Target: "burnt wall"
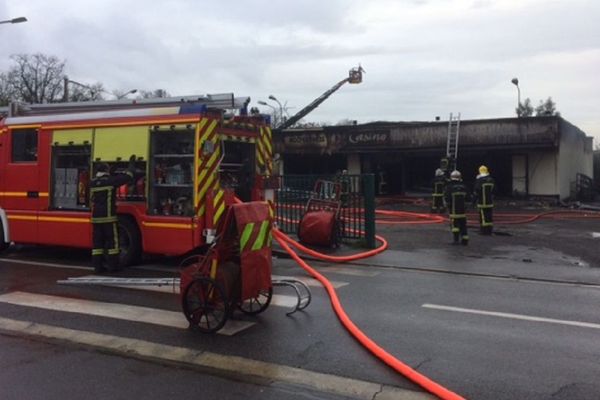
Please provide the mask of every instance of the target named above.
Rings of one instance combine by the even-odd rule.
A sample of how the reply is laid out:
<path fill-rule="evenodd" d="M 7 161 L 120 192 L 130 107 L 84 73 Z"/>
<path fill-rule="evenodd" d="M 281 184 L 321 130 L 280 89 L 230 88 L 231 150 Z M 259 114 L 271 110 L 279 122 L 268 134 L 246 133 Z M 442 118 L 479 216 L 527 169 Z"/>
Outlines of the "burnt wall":
<path fill-rule="evenodd" d="M 391 150 L 410 151 L 445 151 L 448 131 L 448 122 L 400 122 L 396 123 L 375 123 L 360 125 L 326 127 L 308 130 L 292 129 L 274 132 L 275 151 L 280 153 L 317 154 L 351 153 L 360 152 L 386 152 Z M 459 150 L 490 148 L 557 147 L 559 142 L 559 128 L 561 117 L 534 117 L 532 118 L 517 118 L 462 121 L 460 127 Z"/>

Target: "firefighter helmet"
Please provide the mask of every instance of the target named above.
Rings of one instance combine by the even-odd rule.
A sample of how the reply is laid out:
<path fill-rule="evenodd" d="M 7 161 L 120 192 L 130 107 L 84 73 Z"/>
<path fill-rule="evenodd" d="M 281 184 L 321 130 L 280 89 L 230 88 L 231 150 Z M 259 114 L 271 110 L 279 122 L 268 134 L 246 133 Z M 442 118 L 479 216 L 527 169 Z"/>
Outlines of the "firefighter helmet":
<path fill-rule="evenodd" d="M 110 168 L 109 164 L 102 162 L 101 163 L 97 163 L 95 166 L 95 169 L 97 173 L 100 172 L 106 173 L 110 172 Z"/>
<path fill-rule="evenodd" d="M 461 173 L 457 170 L 455 170 L 450 174 L 450 178 L 453 180 L 460 180 L 462 177 Z"/>
<path fill-rule="evenodd" d="M 443 176 L 444 174 L 444 173 L 441 169 L 437 168 L 439 169 L 436 169 L 435 174 L 435 176 Z"/>
<path fill-rule="evenodd" d="M 481 165 L 479 168 L 479 174 L 484 175 L 490 174 L 489 173 L 488 169 L 485 165 Z"/>

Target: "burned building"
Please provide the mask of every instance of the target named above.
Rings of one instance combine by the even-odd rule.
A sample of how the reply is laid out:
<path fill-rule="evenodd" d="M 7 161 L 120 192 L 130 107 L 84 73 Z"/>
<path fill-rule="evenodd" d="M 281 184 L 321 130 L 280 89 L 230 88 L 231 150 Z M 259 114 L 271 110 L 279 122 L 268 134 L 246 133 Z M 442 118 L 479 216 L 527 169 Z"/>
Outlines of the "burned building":
<path fill-rule="evenodd" d="M 331 126 L 307 129 L 288 129 L 274 133 L 275 152 L 280 154 L 280 172 L 287 174 L 332 174 L 347 169 L 349 174 L 374 173 L 376 178 L 376 191 L 380 194 L 399 194 L 416 191 L 428 191 L 435 171 L 446 152 L 449 122 L 379 122 L 346 126 Z M 496 179 L 499 194 L 505 196 L 540 196 L 564 199 L 571 197 L 579 176 L 593 177 L 593 139 L 575 126 L 558 116 L 541 117 L 464 120 L 460 122 L 457 168 L 461 171 L 467 184 L 473 184 L 479 165 L 486 164 Z"/>

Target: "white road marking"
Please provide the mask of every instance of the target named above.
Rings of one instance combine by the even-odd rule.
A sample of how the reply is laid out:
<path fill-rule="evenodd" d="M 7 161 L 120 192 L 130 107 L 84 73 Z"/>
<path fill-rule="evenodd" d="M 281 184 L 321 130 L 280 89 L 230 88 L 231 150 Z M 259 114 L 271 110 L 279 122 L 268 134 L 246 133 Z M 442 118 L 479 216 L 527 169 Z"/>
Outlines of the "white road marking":
<path fill-rule="evenodd" d="M 205 369 L 218 370 L 242 377 L 263 378 L 270 386 L 273 382 L 281 384 L 295 385 L 315 391 L 343 396 L 348 398 L 369 400 L 375 398 L 385 400 L 433 400 L 435 396 L 425 393 L 417 392 L 383 384 L 342 377 L 283 365 L 233 356 L 162 344 L 141 340 L 79 330 L 70 329 L 0 317 L 0 331 L 23 335 L 60 340 L 91 347 L 130 358 L 159 362 L 171 362 Z"/>
<path fill-rule="evenodd" d="M 9 258 L 0 258 L 0 261 L 22 264 L 42 266 L 64 269 L 93 270 L 92 267 L 76 265 L 68 265 L 56 263 L 52 263 L 23 260 L 17 260 Z M 316 279 L 304 276 L 288 276 L 272 275 L 272 279 L 289 279 L 291 278 L 300 280 L 309 286 L 318 287 L 322 287 L 321 283 Z M 138 266 L 131 268 L 142 270 L 147 270 L 165 272 L 170 272 L 172 273 L 178 271 L 174 268 L 149 266 Z M 334 288 L 339 288 L 348 285 L 348 282 L 344 282 L 330 281 Z M 99 275 L 91 275 L 95 277 Z"/>
<path fill-rule="evenodd" d="M 598 232 L 593 232 L 591 233 L 592 237 L 593 238 L 600 238 L 600 233 Z"/>
<path fill-rule="evenodd" d="M 482 310 L 440 305 L 430 304 L 423 304 L 422 307 L 431 309 L 435 309 L 447 311 L 476 314 L 483 315 L 514 319 L 550 323 L 589 328 L 600 329 L 600 324 L 594 323 L 575 321 L 567 320 L 563 320 L 548 318 L 526 315 L 509 313 L 488 311 Z"/>
<path fill-rule="evenodd" d="M 98 284 L 98 285 L 110 287 L 147 291 L 179 295 L 180 289 L 178 284 L 174 285 L 151 286 L 125 285 L 106 283 Z M 297 297 L 295 296 L 273 294 L 270 305 L 284 307 L 295 307 L 297 303 Z M 78 278 L 97 278 L 97 275 L 88 275 L 86 276 L 76 277 Z"/>
<path fill-rule="evenodd" d="M 146 323 L 182 329 L 187 329 L 189 325 L 182 312 L 178 312 L 116 303 L 110 303 L 79 299 L 72 299 L 63 297 L 21 292 L 13 292 L 0 295 L 0 302 L 16 305 L 65 312 L 97 316 L 129 321 Z M 229 319 L 222 329 L 216 332 L 223 335 L 231 336 L 254 325 L 254 322 L 234 320 Z"/>
<path fill-rule="evenodd" d="M 89 266 L 71 265 L 43 262 L 27 260 L 20 260 L 9 258 L 4 257 L 0 259 L 0 261 L 13 263 L 30 265 L 43 266 L 55 268 L 68 269 L 89 270 L 93 270 L 93 268 Z"/>

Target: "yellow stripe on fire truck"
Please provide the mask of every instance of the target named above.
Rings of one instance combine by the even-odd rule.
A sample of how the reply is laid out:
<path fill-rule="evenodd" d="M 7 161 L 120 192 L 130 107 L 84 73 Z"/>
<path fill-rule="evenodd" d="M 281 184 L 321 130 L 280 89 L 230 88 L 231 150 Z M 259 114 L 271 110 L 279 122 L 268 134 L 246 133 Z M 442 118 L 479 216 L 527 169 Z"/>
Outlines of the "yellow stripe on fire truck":
<path fill-rule="evenodd" d="M 195 139 L 194 155 L 195 153 L 194 162 L 194 172 L 196 175 L 199 168 L 200 164 L 201 155 L 200 153 L 201 133 L 205 126 L 208 121 L 206 118 L 202 118 L 196 126 L 195 135 L 196 141 Z"/>
<path fill-rule="evenodd" d="M 165 223 L 149 222 L 143 221 L 142 224 L 143 226 L 153 228 L 161 228 L 182 229 L 192 229 L 193 225 L 192 224 L 178 223 Z"/>
<path fill-rule="evenodd" d="M 220 157 L 221 153 L 220 149 L 217 149 L 210 157 L 206 163 L 205 163 L 204 167 L 200 172 L 198 176 L 198 183 L 200 184 L 203 179 L 205 179 L 206 176 L 209 172 L 211 167 L 215 164 L 219 157 Z"/>
<path fill-rule="evenodd" d="M 224 190 L 220 189 L 218 189 L 214 198 L 214 209 L 213 226 L 217 226 L 218 223 L 220 218 L 225 210 L 224 194 Z"/>
<path fill-rule="evenodd" d="M 8 214 L 7 217 L 10 220 L 32 221 L 47 222 L 57 222 L 80 223 L 89 223 L 91 218 L 84 217 L 80 218 L 74 217 L 52 217 L 42 216 L 22 215 Z"/>
<path fill-rule="evenodd" d="M 272 174 L 272 133 L 270 127 L 265 127 L 260 129 L 260 143 L 262 143 L 262 149 L 264 160 L 263 164 L 268 175 Z"/>
<path fill-rule="evenodd" d="M 28 192 L 0 192 L 0 196 L 11 197 L 28 197 Z M 48 197 L 50 193 L 46 192 L 40 192 L 36 195 L 39 197 Z"/>
<path fill-rule="evenodd" d="M 260 166 L 264 166 L 265 162 L 264 153 L 264 145 L 263 141 L 261 136 L 261 138 L 257 143 L 256 150 L 256 154 L 258 163 L 257 167 Z"/>
<path fill-rule="evenodd" d="M 197 182 L 198 186 L 196 191 L 195 202 L 195 207 L 198 216 L 203 216 L 205 209 L 205 199 L 204 197 L 214 178 L 214 174 L 210 173 L 211 168 L 216 162 L 220 154 L 220 149 L 216 144 L 218 140 L 218 136 L 215 130 L 218 122 L 214 119 L 206 128 L 205 132 L 201 132 L 201 129 L 198 130 L 197 153 L 198 164 L 196 168 L 197 174 Z M 205 146 L 205 142 L 211 142 L 213 151 L 212 154 L 204 154 Z"/>

